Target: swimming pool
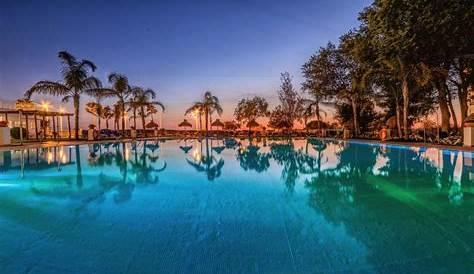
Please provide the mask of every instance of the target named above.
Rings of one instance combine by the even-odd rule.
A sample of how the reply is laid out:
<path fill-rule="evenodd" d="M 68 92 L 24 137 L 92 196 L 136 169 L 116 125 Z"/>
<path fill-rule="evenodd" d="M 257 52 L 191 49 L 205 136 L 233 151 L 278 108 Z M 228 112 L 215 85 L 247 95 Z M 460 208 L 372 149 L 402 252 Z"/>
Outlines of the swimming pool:
<path fill-rule="evenodd" d="M 30 272 L 35 273 L 322 273 L 335 271 L 357 273 L 420 273 L 474 273 L 474 162 L 472 153 L 465 152 L 313 139 L 287 140 L 197 140 L 99 144 L 0 152 L 0 273 Z"/>

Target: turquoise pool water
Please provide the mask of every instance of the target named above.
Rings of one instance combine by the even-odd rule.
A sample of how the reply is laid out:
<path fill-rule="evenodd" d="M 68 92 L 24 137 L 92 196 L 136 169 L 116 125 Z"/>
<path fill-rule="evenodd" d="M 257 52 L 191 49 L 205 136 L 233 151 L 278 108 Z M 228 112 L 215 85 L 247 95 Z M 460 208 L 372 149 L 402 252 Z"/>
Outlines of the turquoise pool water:
<path fill-rule="evenodd" d="M 313 140 L 253 140 L 203 140 L 102 144 L 0 152 L 0 273 L 332 273 L 474 273 L 474 162 L 472 153 L 455 151 L 372 145 L 361 142 L 324 141 Z"/>

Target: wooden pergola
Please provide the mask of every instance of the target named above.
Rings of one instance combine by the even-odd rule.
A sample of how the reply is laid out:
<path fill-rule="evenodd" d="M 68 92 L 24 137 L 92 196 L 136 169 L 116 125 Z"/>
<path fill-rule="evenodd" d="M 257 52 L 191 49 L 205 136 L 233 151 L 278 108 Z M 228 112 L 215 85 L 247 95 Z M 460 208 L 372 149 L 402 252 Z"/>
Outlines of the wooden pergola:
<path fill-rule="evenodd" d="M 9 121 L 8 118 L 9 115 L 18 115 L 19 124 L 21 129 L 22 127 L 23 116 L 26 124 L 27 134 L 26 139 L 29 139 L 28 129 L 29 119 L 33 117 L 34 123 L 35 139 L 39 141 L 39 131 L 38 120 L 42 121 L 43 127 L 47 117 L 51 117 L 52 123 L 53 139 L 57 139 L 59 137 L 58 130 L 60 122 L 60 117 L 67 117 L 68 135 L 71 140 L 71 128 L 70 117 L 74 115 L 72 113 L 53 111 L 32 110 L 12 109 L 0 109 L 0 115 L 4 115 L 6 121 Z M 20 130 L 20 141 L 23 142 L 23 132 L 24 131 Z"/>

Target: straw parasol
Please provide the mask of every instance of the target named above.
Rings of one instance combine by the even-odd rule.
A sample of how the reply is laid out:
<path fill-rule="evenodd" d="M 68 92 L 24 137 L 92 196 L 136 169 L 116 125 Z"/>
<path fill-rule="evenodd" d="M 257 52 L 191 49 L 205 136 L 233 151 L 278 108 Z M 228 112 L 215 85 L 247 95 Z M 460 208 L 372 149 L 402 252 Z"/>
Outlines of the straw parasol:
<path fill-rule="evenodd" d="M 218 127 L 222 128 L 224 127 L 224 123 L 219 120 L 221 119 L 217 119 L 211 123 L 211 127 Z"/>
<path fill-rule="evenodd" d="M 219 154 L 227 147 L 224 146 L 216 146 L 218 147 L 213 147 L 212 150 Z"/>
<path fill-rule="evenodd" d="M 259 126 L 261 125 L 254 120 L 252 120 L 248 122 L 246 126 L 248 127 L 246 128 L 254 128 Z"/>
<path fill-rule="evenodd" d="M 184 119 L 181 123 L 178 124 L 179 127 L 187 127 L 192 128 L 192 124 L 191 123 L 186 120 L 188 119 Z"/>
<path fill-rule="evenodd" d="M 147 123 L 145 127 L 148 128 L 157 128 L 160 126 L 152 120 L 148 123 Z"/>

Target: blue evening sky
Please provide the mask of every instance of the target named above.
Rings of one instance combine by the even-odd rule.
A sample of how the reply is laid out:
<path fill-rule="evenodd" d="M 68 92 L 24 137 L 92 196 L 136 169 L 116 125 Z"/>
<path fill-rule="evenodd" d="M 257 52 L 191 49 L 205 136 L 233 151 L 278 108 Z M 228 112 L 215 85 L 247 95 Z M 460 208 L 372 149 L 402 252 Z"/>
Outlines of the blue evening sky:
<path fill-rule="evenodd" d="M 368 0 L 258 1 L 254 0 L 188 1 L 179 0 L 175 1 L 35 1 L 29 0 L 11 1 L 0 1 L 0 99 L 13 100 L 22 95 L 26 89 L 40 79 L 60 80 L 57 51 L 67 50 L 79 58 L 85 58 L 94 61 L 98 68 L 95 74 L 104 81 L 110 72 L 121 72 L 128 76 L 132 84 L 152 88 L 158 91 L 159 100 L 167 106 L 164 123 L 166 127 L 174 127 L 186 108 L 194 101 L 198 100 L 205 90 L 210 90 L 222 100 L 224 107 L 224 120 L 230 119 L 235 105 L 240 98 L 252 95 L 264 96 L 272 105 L 276 104 L 280 73 L 286 70 L 292 74 L 295 86 L 299 87 L 301 80 L 300 68 L 310 55 L 330 40 L 335 42 L 341 34 L 358 25 L 357 20 L 358 13 L 372 2 Z M 91 101 L 85 96 L 81 102 Z"/>

